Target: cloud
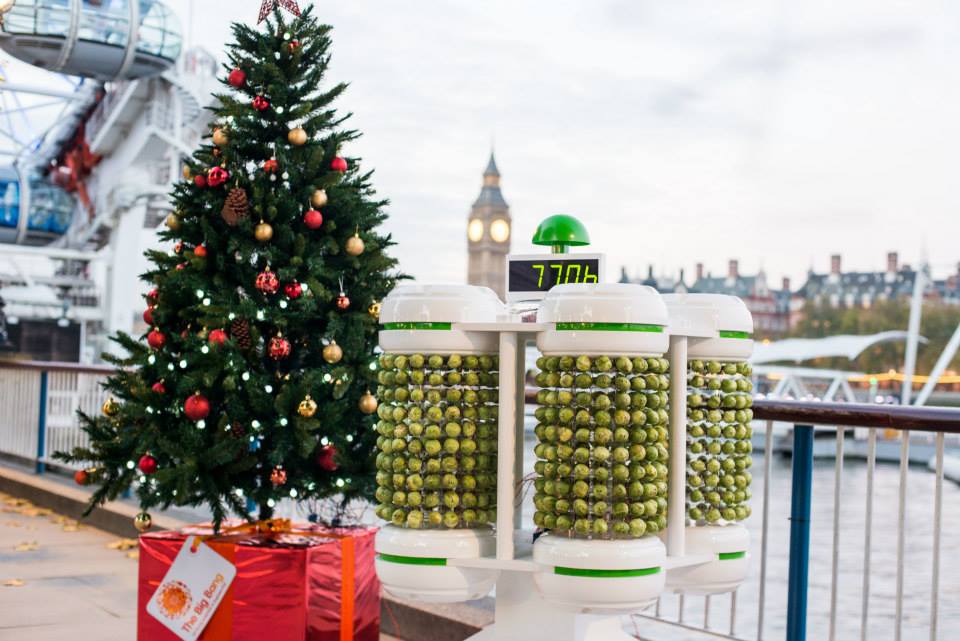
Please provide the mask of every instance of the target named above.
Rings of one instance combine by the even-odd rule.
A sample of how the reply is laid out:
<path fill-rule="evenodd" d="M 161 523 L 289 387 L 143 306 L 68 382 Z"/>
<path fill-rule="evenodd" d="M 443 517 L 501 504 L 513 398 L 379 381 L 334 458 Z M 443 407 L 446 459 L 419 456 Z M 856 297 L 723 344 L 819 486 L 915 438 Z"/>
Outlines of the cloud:
<path fill-rule="evenodd" d="M 378 192 L 391 200 L 388 230 L 394 234 L 403 269 L 422 279 L 461 280 L 465 274 L 465 230 L 468 210 L 477 193 L 492 135 L 515 222 L 515 250 L 524 252 L 538 219 L 558 211 L 581 216 L 591 229 L 597 249 L 608 253 L 609 276 L 650 263 L 669 273 L 700 262 L 721 273 L 729 257 L 739 257 L 745 271 L 762 263 L 775 283 L 782 273 L 800 281 L 812 259 L 822 271 L 837 250 L 850 268 L 882 268 L 885 251 L 895 249 L 914 263 L 924 241 L 934 264 L 954 264 L 960 196 L 952 178 L 960 141 L 960 89 L 948 81 L 958 72 L 957 9 L 929 0 L 903 3 L 892 0 L 794 3 L 770 0 L 738 4 L 693 1 L 612 0 L 521 3 L 507 1 L 404 3 L 361 1 L 317 4 L 317 13 L 335 26 L 331 79 L 351 82 L 338 107 L 355 113 L 350 124 L 366 134 L 351 151 L 375 169 Z M 185 22 L 192 15 L 192 41 L 221 52 L 231 20 L 255 21 L 257 3 L 169 1 Z"/>

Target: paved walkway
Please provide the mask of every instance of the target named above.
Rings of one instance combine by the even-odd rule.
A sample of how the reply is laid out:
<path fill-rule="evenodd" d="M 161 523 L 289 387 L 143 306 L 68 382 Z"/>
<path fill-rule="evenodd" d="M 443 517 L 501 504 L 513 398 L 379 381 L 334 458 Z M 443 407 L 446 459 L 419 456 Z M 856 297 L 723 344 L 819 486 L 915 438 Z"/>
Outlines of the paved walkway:
<path fill-rule="evenodd" d="M 0 641 L 134 641 L 136 637 L 136 609 L 137 551 L 135 541 L 116 537 L 7 495 L 0 493 Z M 386 637 L 382 641 L 396 641 Z"/>
<path fill-rule="evenodd" d="M 135 542 L 123 540 L 0 493 L 0 641 L 62 641 L 67 638 L 82 641 L 133 641 L 135 637 L 137 554 Z"/>

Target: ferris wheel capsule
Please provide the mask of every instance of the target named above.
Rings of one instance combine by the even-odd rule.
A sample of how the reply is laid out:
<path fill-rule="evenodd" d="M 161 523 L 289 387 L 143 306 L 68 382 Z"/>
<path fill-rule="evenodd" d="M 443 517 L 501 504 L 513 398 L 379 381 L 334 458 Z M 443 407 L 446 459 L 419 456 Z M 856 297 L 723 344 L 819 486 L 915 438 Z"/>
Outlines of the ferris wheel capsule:
<path fill-rule="evenodd" d="M 172 67 L 181 52 L 182 39 L 179 23 L 173 11 L 166 5 L 155 0 L 140 1 L 116 0 L 110 3 L 94 3 L 70 0 L 53 3 L 43 0 L 0 0 L 0 48 L 20 60 L 47 70 L 104 81 L 139 78 L 158 74 Z"/>

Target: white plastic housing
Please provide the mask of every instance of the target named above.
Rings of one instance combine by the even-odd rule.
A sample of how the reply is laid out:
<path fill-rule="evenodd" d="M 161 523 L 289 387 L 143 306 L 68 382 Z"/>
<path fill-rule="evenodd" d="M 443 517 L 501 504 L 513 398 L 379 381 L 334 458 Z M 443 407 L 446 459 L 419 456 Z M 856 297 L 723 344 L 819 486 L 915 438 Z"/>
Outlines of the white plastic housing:
<path fill-rule="evenodd" d="M 750 557 L 749 553 L 750 535 L 745 526 L 741 524 L 687 526 L 685 536 L 685 552 L 689 555 L 712 555 L 716 558 L 710 563 L 671 569 L 667 574 L 666 588 L 670 591 L 693 595 L 705 595 L 729 592 L 744 582 L 748 576 Z M 722 558 L 721 555 L 731 555 L 735 558 Z"/>
<path fill-rule="evenodd" d="M 752 315 L 739 297 L 717 294 L 667 294 L 663 296 L 669 313 L 670 333 L 689 336 L 687 358 L 730 361 L 746 361 L 753 353 L 753 343 L 752 336 L 754 329 Z M 744 334 L 750 337 L 723 337 L 724 333 Z"/>
<path fill-rule="evenodd" d="M 547 294 L 538 309 L 537 322 L 550 324 L 563 323 L 642 325 L 660 328 L 660 331 L 607 331 L 592 329 L 559 330 L 555 328 L 539 333 L 537 339 L 538 348 L 545 355 L 576 355 L 659 356 L 667 352 L 669 341 L 667 329 L 669 317 L 661 295 L 651 287 L 634 284 L 611 283 L 607 284 L 571 284 L 554 286 Z"/>
<path fill-rule="evenodd" d="M 500 572 L 494 569 L 464 568 L 446 565 L 423 565 L 409 560 L 403 563 L 401 559 L 387 560 L 381 556 L 395 557 L 439 559 L 474 558 L 494 555 L 496 543 L 494 532 L 488 529 L 430 530 L 412 530 L 386 525 L 377 533 L 375 541 L 376 558 L 375 565 L 376 572 L 386 591 L 398 598 L 424 602 L 445 603 L 478 599 L 490 593 Z"/>
<path fill-rule="evenodd" d="M 379 323 L 386 325 L 393 323 L 430 323 L 495 322 L 506 317 L 506 308 L 493 291 L 485 287 L 462 285 L 402 285 L 392 290 L 382 303 Z M 379 332 L 379 345 L 386 353 L 409 354 L 413 353 L 430 354 L 475 354 L 494 353 L 498 351 L 498 335 L 494 332 L 469 332 L 452 329 L 384 329 Z"/>
<path fill-rule="evenodd" d="M 666 574 L 663 568 L 666 552 L 664 544 L 655 536 L 624 540 L 582 540 L 545 534 L 536 541 L 533 548 L 533 560 L 543 568 L 534 573 L 534 581 L 541 594 L 546 600 L 579 610 L 629 612 L 639 610 L 651 604 L 664 589 Z M 629 571 L 657 569 L 659 571 L 638 576 L 574 576 L 557 573 L 557 568 L 592 571 Z"/>

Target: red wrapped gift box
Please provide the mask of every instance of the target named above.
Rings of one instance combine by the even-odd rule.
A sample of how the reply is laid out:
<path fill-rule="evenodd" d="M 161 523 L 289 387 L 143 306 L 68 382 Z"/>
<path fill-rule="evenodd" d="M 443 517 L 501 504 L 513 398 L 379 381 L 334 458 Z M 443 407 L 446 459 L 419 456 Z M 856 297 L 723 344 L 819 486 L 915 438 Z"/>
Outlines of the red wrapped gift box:
<path fill-rule="evenodd" d="M 226 596 L 201 637 L 201 641 L 250 641 L 257 638 L 275 641 L 379 641 L 380 585 L 374 570 L 374 528 L 326 529 L 316 525 L 297 524 L 291 533 L 266 535 L 252 534 L 228 534 L 214 538 L 210 527 L 196 526 L 173 532 L 148 533 L 140 537 L 138 596 L 138 641 L 179 641 L 178 637 L 146 612 L 146 606 L 188 536 L 210 536 L 204 542 L 236 566 L 237 575 Z"/>

